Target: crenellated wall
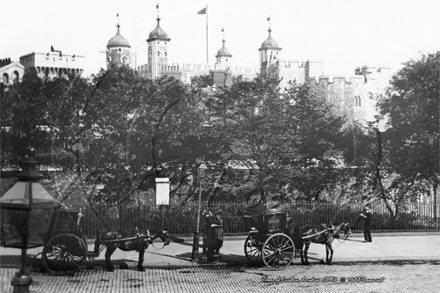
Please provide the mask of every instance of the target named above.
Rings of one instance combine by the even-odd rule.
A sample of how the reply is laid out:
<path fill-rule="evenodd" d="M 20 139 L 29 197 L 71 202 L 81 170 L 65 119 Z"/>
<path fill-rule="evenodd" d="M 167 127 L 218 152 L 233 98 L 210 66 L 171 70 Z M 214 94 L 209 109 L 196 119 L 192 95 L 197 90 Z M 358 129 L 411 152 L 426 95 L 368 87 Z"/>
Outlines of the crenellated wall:
<path fill-rule="evenodd" d="M 377 113 L 376 107 L 377 95 L 383 92 L 384 87 L 378 85 L 384 81 L 378 76 L 374 78 L 362 75 L 353 75 L 351 76 L 325 76 L 311 77 L 307 83 L 314 92 L 320 97 L 324 98 L 333 107 L 335 114 L 346 117 L 349 124 L 357 121 L 365 125 L 368 121 L 372 121 Z"/>
<path fill-rule="evenodd" d="M 35 68 L 39 76 L 43 77 L 44 76 L 51 78 L 71 73 L 78 74 L 82 74 L 83 70 L 84 70 L 85 58 L 84 56 L 63 54 L 57 51 L 47 52 L 49 53 L 34 52 L 20 57 L 20 63 L 24 66 L 25 70 L 31 68 Z"/>

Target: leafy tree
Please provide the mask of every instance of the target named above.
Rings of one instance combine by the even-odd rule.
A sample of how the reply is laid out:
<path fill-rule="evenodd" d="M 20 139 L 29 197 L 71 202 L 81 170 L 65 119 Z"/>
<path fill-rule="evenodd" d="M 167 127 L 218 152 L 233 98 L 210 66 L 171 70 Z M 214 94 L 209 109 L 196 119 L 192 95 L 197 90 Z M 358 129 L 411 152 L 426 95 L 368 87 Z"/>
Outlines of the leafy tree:
<path fill-rule="evenodd" d="M 381 114 L 389 117 L 388 127 L 384 133 L 377 132 L 378 144 L 377 155 L 378 159 L 375 183 L 377 194 L 384 202 L 396 204 L 415 199 L 421 194 L 428 193 L 432 187 L 437 188 L 439 181 L 439 113 L 439 74 L 440 52 L 423 56 L 418 60 L 411 60 L 405 63 L 403 68 L 392 78 L 390 90 L 379 103 Z M 384 178 L 389 178 L 393 174 L 388 184 L 384 184 Z"/>
<path fill-rule="evenodd" d="M 275 195 L 283 195 L 286 185 L 305 191 L 309 197 L 320 188 L 324 187 L 329 178 L 321 180 L 324 170 L 331 169 L 335 162 L 331 159 L 336 153 L 331 152 L 337 147 L 337 136 L 342 125 L 342 119 L 332 116 L 329 107 L 310 92 L 308 87 L 293 84 L 283 93 L 279 92 L 278 80 L 256 79 L 249 82 L 238 82 L 229 88 L 225 88 L 210 101 L 209 106 L 212 110 L 214 125 L 230 143 L 223 143 L 228 160 L 233 160 L 246 167 L 249 171 L 237 179 L 235 185 L 246 187 L 233 191 L 242 193 L 245 199 L 257 194 L 264 201 Z M 315 180 L 307 181 L 312 171 L 315 176 Z"/>
<path fill-rule="evenodd" d="M 26 147 L 31 146 L 37 147 L 38 153 L 38 160 L 43 164 L 50 164 L 55 165 L 72 163 L 72 157 L 67 154 L 63 151 L 63 139 L 65 136 L 64 131 L 69 131 L 72 125 L 68 122 L 72 112 L 72 108 L 66 95 L 67 89 L 72 87 L 72 80 L 81 82 L 83 80 L 71 77 L 67 78 L 45 79 L 38 77 L 35 71 L 28 71 L 24 77 L 23 82 L 14 84 L 2 97 L 2 110 L 1 121 L 3 125 L 8 127 L 8 132 L 2 131 L 2 147 L 3 153 L 9 154 L 9 162 L 13 157 L 16 160 L 24 154 Z M 70 99 L 76 101 L 81 99 L 77 97 Z M 82 91 L 76 86 L 77 90 Z"/>
<path fill-rule="evenodd" d="M 200 111 L 203 96 L 198 89 L 183 85 L 180 81 L 165 77 L 153 81 L 139 77 L 136 72 L 127 67 L 122 66 L 99 72 L 89 80 L 74 76 L 52 79 L 41 79 L 35 74 L 27 74 L 23 83 L 16 85 L 2 96 L 2 125 L 10 126 L 10 133 L 2 133 L 7 139 L 2 139 L 2 157 L 9 162 L 17 156 L 16 152 L 6 157 L 4 150 L 8 148 L 15 151 L 19 145 L 34 145 L 38 147 L 38 160 L 43 164 L 54 164 L 77 172 L 63 177 L 62 189 L 64 194 L 69 194 L 68 188 L 83 189 L 83 198 L 90 203 L 103 200 L 122 201 L 141 191 L 145 191 L 155 187 L 155 176 L 169 176 L 174 187 L 172 194 L 184 195 L 187 201 L 194 194 L 197 184 L 192 178 L 202 157 L 215 161 L 218 157 L 217 145 L 212 138 L 206 137 L 202 126 L 204 118 Z M 104 184 L 106 188 L 98 193 L 96 189 L 96 184 Z M 42 131 L 40 125 L 45 125 L 46 130 Z"/>
<path fill-rule="evenodd" d="M 214 84 L 213 72 L 211 71 L 207 74 L 194 77 L 191 78 L 191 83 L 193 87 L 199 87 L 201 88 L 209 86 L 213 86 Z"/>
<path fill-rule="evenodd" d="M 155 178 L 159 176 L 169 176 L 173 187 L 171 194 L 184 194 L 188 200 L 194 192 L 195 188 L 189 181 L 202 156 L 216 156 L 215 144 L 200 139 L 203 118 L 199 112 L 201 97 L 196 91 L 173 78 L 163 77 L 153 81 L 142 78 L 128 68 L 121 67 L 102 72 L 92 81 L 94 85 L 93 97 L 84 112 L 86 131 L 81 138 L 84 151 L 82 161 L 87 170 L 94 170 L 90 179 L 98 180 L 106 185 L 102 199 L 117 201 L 122 201 L 135 194 L 155 187 Z"/>

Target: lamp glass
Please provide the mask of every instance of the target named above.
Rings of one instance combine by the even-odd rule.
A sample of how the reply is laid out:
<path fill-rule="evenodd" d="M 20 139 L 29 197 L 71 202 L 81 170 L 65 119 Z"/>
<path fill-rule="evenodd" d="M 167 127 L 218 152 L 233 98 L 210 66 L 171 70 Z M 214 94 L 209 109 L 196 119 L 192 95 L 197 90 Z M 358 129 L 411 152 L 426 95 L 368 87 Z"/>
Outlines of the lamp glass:
<path fill-rule="evenodd" d="M 26 221 L 28 216 L 30 217 L 29 222 L 29 231 L 27 248 L 31 248 L 45 245 L 44 244 L 45 238 L 48 231 L 51 216 L 53 213 L 53 208 L 46 208 L 42 209 L 25 210 L 11 209 L 2 209 L 1 216 L 1 232 L 2 242 L 5 247 L 20 248 L 20 249 L 25 248 L 24 238 L 26 231 Z"/>
<path fill-rule="evenodd" d="M 2 242 L 5 247 L 24 248 L 24 237 L 26 232 L 26 228 L 27 210 L 17 210 L 3 209 L 1 212 L 1 232 Z"/>
<path fill-rule="evenodd" d="M 204 178 L 208 169 L 209 168 L 205 165 L 207 164 L 202 163 L 199 167 L 199 176 L 200 178 Z"/>

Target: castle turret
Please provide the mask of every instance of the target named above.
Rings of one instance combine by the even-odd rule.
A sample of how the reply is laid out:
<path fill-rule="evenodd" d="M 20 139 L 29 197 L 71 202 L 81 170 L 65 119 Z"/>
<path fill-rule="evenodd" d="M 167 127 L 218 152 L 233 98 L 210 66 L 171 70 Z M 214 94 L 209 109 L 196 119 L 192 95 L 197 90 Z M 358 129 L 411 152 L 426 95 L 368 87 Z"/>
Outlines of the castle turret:
<path fill-rule="evenodd" d="M 260 73 L 261 77 L 265 78 L 269 78 L 273 77 L 271 73 L 271 67 L 277 62 L 279 52 L 282 48 L 278 44 L 272 37 L 271 34 L 272 31 L 269 24 L 268 32 L 269 32 L 268 38 L 264 41 L 259 49 L 260 53 Z"/>
<path fill-rule="evenodd" d="M 148 46 L 148 78 L 154 79 L 161 76 L 162 68 L 166 68 L 168 64 L 168 48 L 167 43 L 171 40 L 168 36 L 166 32 L 161 28 L 160 23 L 160 18 L 158 14 L 157 21 L 157 25 L 155 29 L 151 31 L 147 40 Z"/>
<path fill-rule="evenodd" d="M 127 65 L 131 65 L 131 47 L 127 39 L 122 36 L 120 32 L 119 20 L 117 26 L 117 31 L 116 35 L 109 40 L 107 44 L 107 50 L 106 54 L 107 64 L 107 69 L 114 65 L 120 66 L 123 64 Z"/>
<path fill-rule="evenodd" d="M 216 56 L 215 70 L 228 70 L 232 63 L 232 55 L 229 50 L 225 47 L 225 39 L 223 34 L 223 41 L 222 39 L 223 44 L 222 48 L 219 49 Z M 221 32 L 224 32 L 223 28 Z"/>

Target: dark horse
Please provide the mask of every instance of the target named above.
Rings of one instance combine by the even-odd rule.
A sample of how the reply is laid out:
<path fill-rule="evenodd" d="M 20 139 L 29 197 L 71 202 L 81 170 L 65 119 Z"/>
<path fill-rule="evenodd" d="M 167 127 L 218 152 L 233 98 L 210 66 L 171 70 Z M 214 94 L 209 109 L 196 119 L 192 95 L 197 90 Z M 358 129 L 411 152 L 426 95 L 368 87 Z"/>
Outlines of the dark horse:
<path fill-rule="evenodd" d="M 144 256 L 145 251 L 148 247 L 156 238 L 160 238 L 164 242 L 164 246 L 170 244 L 170 238 L 168 233 L 166 230 L 156 229 L 149 229 L 144 233 L 140 233 L 136 228 L 136 231 L 131 233 L 127 232 L 113 231 L 103 233 L 100 237 L 98 237 L 95 243 L 95 253 L 101 245 L 105 245 L 106 249 L 105 258 L 105 268 L 109 271 L 113 271 L 114 267 L 110 259 L 111 256 L 117 248 L 118 248 L 124 251 L 139 251 L 139 256 L 137 268 L 140 272 L 145 270 L 143 266 Z"/>
<path fill-rule="evenodd" d="M 350 227 L 348 223 L 343 222 L 338 226 L 326 227 L 325 225 L 317 226 L 313 226 L 309 225 L 305 226 L 302 230 L 302 240 L 304 247 L 303 252 L 301 252 L 301 258 L 302 264 L 307 265 L 309 264 L 307 254 L 309 248 L 311 243 L 326 244 L 326 260 L 327 264 L 332 265 L 333 252 L 332 243 L 335 238 L 339 238 L 339 232 L 344 230 L 344 236 L 348 237 L 351 233 Z M 304 258 L 302 257 L 304 253 Z"/>

